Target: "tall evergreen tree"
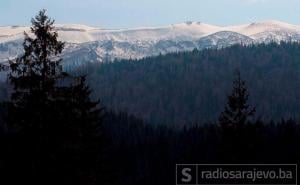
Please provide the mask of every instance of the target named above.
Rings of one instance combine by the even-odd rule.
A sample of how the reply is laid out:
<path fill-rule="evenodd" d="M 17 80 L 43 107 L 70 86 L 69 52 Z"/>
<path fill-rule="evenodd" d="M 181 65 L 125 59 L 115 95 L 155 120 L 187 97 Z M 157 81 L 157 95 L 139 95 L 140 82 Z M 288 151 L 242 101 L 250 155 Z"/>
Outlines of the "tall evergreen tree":
<path fill-rule="evenodd" d="M 219 125 L 221 129 L 221 143 L 222 145 L 221 150 L 222 160 L 226 160 L 229 162 L 235 162 L 243 160 L 249 159 L 251 141 L 253 128 L 249 123 L 249 119 L 255 114 L 255 108 L 251 108 L 248 104 L 249 94 L 244 81 L 241 78 L 240 71 L 236 71 L 236 76 L 233 82 L 233 88 L 231 94 L 227 97 L 228 101 L 224 111 L 221 114 L 219 118 Z"/>
<path fill-rule="evenodd" d="M 47 16 L 45 10 L 41 10 L 38 14 L 32 21 L 31 33 L 33 37 L 26 33 L 23 45 L 25 51 L 23 56 L 15 60 L 10 62 L 8 78 L 13 88 L 10 101 L 5 103 L 7 114 L 5 121 L 8 127 L 9 135 L 8 161 L 7 166 L 10 170 L 6 171 L 14 176 L 20 176 L 20 178 L 15 178 L 16 181 L 20 180 L 40 184 L 90 184 L 96 180 L 101 143 L 101 138 L 99 138 L 99 130 L 102 120 L 102 115 L 103 110 L 99 107 L 99 102 L 90 101 L 90 89 L 85 83 L 85 77 L 73 77 L 67 74 L 62 71 L 60 55 L 64 47 L 64 43 L 58 40 L 58 36 L 54 26 L 54 21 Z"/>
<path fill-rule="evenodd" d="M 237 128 L 242 127 L 247 123 L 248 119 L 254 115 L 256 111 L 255 108 L 251 108 L 248 104 L 249 94 L 244 81 L 241 78 L 240 72 L 238 71 L 237 70 L 235 79 L 233 82 L 233 88 L 231 93 L 228 97 L 227 100 L 227 105 L 225 106 L 225 110 L 220 114 L 219 121 L 220 125 L 224 128 Z"/>
<path fill-rule="evenodd" d="M 14 117 L 12 121 L 24 128 L 34 126 L 41 127 L 46 124 L 50 110 L 49 111 L 50 102 L 54 99 L 53 95 L 56 89 L 55 84 L 62 73 L 60 65 L 61 60 L 60 55 L 64 46 L 63 42 L 58 41 L 58 35 L 54 27 L 54 20 L 52 20 L 45 14 L 45 10 L 43 10 L 30 22 L 32 23 L 31 32 L 35 37 L 30 37 L 25 31 L 25 39 L 23 45 L 24 51 L 24 55 L 14 61 L 10 61 L 10 70 L 8 77 L 14 89 L 14 90 L 11 96 L 11 103 L 17 109 L 13 109 L 19 113 L 12 113 L 15 114 L 22 114 L 22 116 Z M 38 126 L 39 123 L 43 123 L 42 125 Z M 27 122 L 28 123 L 20 124 L 23 122 Z"/>

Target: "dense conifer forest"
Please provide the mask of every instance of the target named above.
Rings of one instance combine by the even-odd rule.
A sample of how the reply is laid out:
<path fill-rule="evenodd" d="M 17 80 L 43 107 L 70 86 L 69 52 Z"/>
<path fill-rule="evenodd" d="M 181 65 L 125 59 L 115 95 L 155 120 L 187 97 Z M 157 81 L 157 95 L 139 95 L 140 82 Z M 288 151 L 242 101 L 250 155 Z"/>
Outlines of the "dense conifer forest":
<path fill-rule="evenodd" d="M 99 64 L 91 64 L 85 67 L 81 67 L 79 70 L 85 74 L 89 74 L 88 79 L 90 86 L 94 91 L 93 96 L 101 99 L 106 107 L 111 108 L 115 110 L 127 112 L 154 124 L 176 125 L 197 124 L 212 122 L 216 121 L 223 108 L 223 106 L 226 101 L 226 96 L 230 93 L 231 83 L 234 77 L 234 72 L 239 68 L 242 78 L 247 82 L 247 86 L 251 96 L 249 100 L 250 104 L 257 107 L 257 112 L 256 117 L 267 121 L 294 118 L 292 119 L 300 120 L 300 44 L 296 43 L 272 43 L 267 45 L 263 44 L 259 45 L 245 46 L 236 45 L 229 48 L 219 49 L 210 49 L 199 51 L 176 53 L 162 56 L 147 58 L 141 60 L 117 61 L 113 63 Z"/>

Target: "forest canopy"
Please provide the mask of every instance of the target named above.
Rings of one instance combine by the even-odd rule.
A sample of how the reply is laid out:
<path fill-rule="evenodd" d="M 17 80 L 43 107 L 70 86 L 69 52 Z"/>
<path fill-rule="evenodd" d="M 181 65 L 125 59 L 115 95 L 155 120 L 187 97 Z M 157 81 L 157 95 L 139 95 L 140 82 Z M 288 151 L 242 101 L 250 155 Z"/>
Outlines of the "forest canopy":
<path fill-rule="evenodd" d="M 265 120 L 277 120 L 293 118 L 299 121 L 300 117 L 300 44 L 296 43 L 273 43 L 248 46 L 235 45 L 229 48 L 219 49 L 208 49 L 200 51 L 196 50 L 189 52 L 174 53 L 163 56 L 152 57 L 139 60 L 120 60 L 113 63 L 93 64 L 89 64 L 78 71 L 89 74 L 88 79 L 89 83 L 94 90 L 93 96 L 101 99 L 106 107 L 119 111 L 125 111 L 149 122 L 159 124 L 181 124 L 202 123 L 216 121 L 223 108 L 227 95 L 230 93 L 231 83 L 234 77 L 234 70 L 239 69 L 242 77 L 246 82 L 249 91 L 251 95 L 249 104 L 257 107 L 257 116 Z"/>

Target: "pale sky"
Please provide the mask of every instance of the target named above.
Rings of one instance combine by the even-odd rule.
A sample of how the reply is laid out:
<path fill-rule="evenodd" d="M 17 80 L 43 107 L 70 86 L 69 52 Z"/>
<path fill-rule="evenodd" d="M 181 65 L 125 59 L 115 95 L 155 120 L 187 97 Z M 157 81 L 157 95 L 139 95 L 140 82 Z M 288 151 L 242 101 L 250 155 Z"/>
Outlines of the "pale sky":
<path fill-rule="evenodd" d="M 30 25 L 30 20 L 39 10 L 44 8 L 48 10 L 49 16 L 55 19 L 57 23 L 75 23 L 104 28 L 123 28 L 147 26 L 158 26 L 189 21 L 196 21 L 219 25 L 230 25 L 268 20 L 278 20 L 300 25 L 300 0 L 0 0 L 0 25 Z"/>

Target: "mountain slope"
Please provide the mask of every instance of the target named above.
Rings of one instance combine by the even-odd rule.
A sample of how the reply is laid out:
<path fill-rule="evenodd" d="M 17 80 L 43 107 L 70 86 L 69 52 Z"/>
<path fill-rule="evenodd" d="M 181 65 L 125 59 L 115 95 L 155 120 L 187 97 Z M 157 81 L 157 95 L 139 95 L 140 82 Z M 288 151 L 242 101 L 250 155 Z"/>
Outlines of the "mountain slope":
<path fill-rule="evenodd" d="M 180 51 L 190 51 L 194 49 L 215 48 L 227 47 L 235 44 L 268 43 L 272 41 L 278 42 L 283 41 L 300 41 L 300 26 L 277 21 L 266 21 L 262 22 L 233 26 L 221 27 L 198 22 L 188 22 L 161 27 L 140 28 L 112 30 L 96 28 L 83 25 L 69 24 L 60 24 L 56 25 L 59 36 L 61 40 L 67 43 L 63 56 L 65 59 L 65 67 L 72 68 L 87 62 L 98 62 L 111 61 L 115 59 L 128 59 L 132 58 L 139 59 L 144 57 Z M 22 49 L 21 45 L 24 31 L 28 32 L 30 27 L 10 26 L 0 27 L 0 61 L 4 61 L 17 56 L 22 53 Z"/>

